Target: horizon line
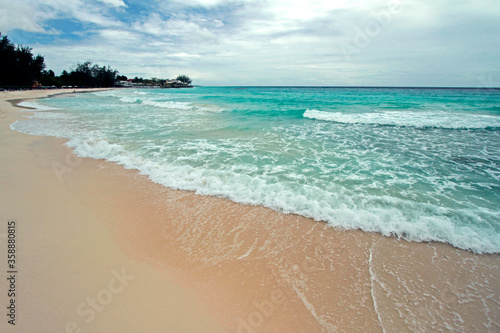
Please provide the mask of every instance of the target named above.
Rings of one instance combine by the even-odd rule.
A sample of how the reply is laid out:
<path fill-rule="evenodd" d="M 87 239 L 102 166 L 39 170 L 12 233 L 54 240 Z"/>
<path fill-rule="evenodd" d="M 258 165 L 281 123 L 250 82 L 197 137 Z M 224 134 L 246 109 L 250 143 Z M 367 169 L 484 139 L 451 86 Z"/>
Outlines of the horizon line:
<path fill-rule="evenodd" d="M 402 89 L 486 89 L 500 89 L 500 85 L 499 87 L 464 87 L 442 86 L 365 86 L 361 85 L 347 86 L 318 86 L 296 85 L 193 85 L 193 87 L 230 87 L 253 88 L 316 88 L 362 88 L 395 89 L 393 88 Z"/>

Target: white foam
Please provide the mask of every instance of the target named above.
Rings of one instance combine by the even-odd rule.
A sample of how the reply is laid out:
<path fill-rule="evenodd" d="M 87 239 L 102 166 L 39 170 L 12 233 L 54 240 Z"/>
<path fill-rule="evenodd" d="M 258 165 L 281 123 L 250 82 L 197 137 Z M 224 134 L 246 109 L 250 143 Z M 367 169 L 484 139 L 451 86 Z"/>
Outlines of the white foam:
<path fill-rule="evenodd" d="M 202 139 L 176 140 L 175 129 L 181 128 L 181 124 L 191 124 L 195 130 L 189 133 L 196 134 L 200 118 L 205 119 L 212 110 L 210 105 L 168 101 L 152 94 L 132 94 L 130 90 L 113 92 L 113 97 L 128 103 L 136 103 L 139 96 L 141 103 L 157 107 L 156 117 L 147 117 L 158 126 L 168 124 L 162 131 L 175 134 L 159 142 L 153 137 L 134 136 L 132 141 L 122 135 L 154 129 L 150 122 L 134 121 L 143 117 L 140 113 L 132 113 L 126 122 L 97 122 L 100 117 L 85 121 L 86 115 L 49 111 L 37 112 L 30 120 L 13 123 L 11 128 L 30 134 L 63 137 L 71 140 L 67 143 L 80 156 L 117 162 L 127 168 L 138 170 L 155 182 L 171 188 L 195 191 L 200 194 L 220 196 L 241 203 L 266 206 L 285 213 L 294 213 L 324 221 L 334 226 L 380 233 L 384 235 L 400 235 L 412 241 L 440 241 L 480 253 L 500 253 L 500 235 L 494 231 L 494 226 L 475 226 L 473 222 L 467 228 L 467 221 L 500 221 L 500 212 L 491 208 L 469 207 L 462 202 L 462 210 L 452 207 L 447 209 L 420 199 L 412 200 L 385 190 L 390 182 L 411 188 L 417 181 L 405 173 L 405 164 L 389 154 L 370 164 L 352 146 L 356 139 L 365 147 L 373 147 L 371 137 L 360 137 L 346 131 L 340 134 L 332 132 L 328 123 L 306 121 L 306 126 L 291 124 L 285 128 L 269 128 L 264 136 L 212 140 Z M 478 126 L 492 126 L 499 117 L 480 116 L 475 124 L 470 116 L 458 124 L 453 123 L 457 118 L 440 117 L 440 113 L 389 111 L 355 114 L 307 110 L 303 117 L 345 123 L 358 123 L 420 127 L 445 125 L 449 128 L 459 128 L 465 122 Z M 422 182 L 437 192 L 452 189 L 456 182 L 444 182 L 430 174 Z M 108 139 L 106 130 L 111 137 L 121 125 L 119 142 Z M 280 147 L 288 154 L 285 160 L 273 152 Z M 263 159 L 271 159 L 259 167 L 254 161 L 262 161 L 262 152 L 271 152 Z M 385 127 L 374 127 L 374 135 L 384 134 Z M 400 163 L 401 169 L 397 172 L 387 166 Z M 316 171 L 331 178 L 314 179 Z M 345 167 L 340 165 L 345 158 L 354 156 Z M 406 149 L 413 150 L 414 146 L 405 141 Z M 366 180 L 373 177 L 376 181 L 367 186 Z M 330 142 L 336 142 L 335 149 L 330 149 Z M 191 117 L 201 112 L 204 118 Z M 334 168 L 340 171 L 338 175 L 331 174 Z M 309 135 L 314 135 L 318 140 L 310 140 Z M 465 163 L 470 160 L 456 160 L 455 162 Z M 189 109 L 193 112 L 174 112 Z M 430 196 L 435 202 L 441 199 Z M 300 169 L 304 164 L 310 168 Z M 418 158 L 423 164 L 427 160 Z M 307 180 L 307 174 L 314 174 Z M 417 196 L 422 193 L 410 192 Z M 457 131 L 456 137 L 463 135 Z"/>
<path fill-rule="evenodd" d="M 219 106 L 213 105 L 196 105 L 196 108 L 201 111 L 206 112 L 212 112 L 216 113 L 221 112 L 227 110 Z"/>
<path fill-rule="evenodd" d="M 136 103 L 141 101 L 142 100 L 137 97 L 130 96 L 127 96 L 119 98 L 120 101 L 126 103 Z"/>
<path fill-rule="evenodd" d="M 334 226 L 380 233 L 387 236 L 398 235 L 412 241 L 436 241 L 449 243 L 460 248 L 467 249 L 480 253 L 491 253 L 500 252 L 500 236 L 481 229 L 458 226 L 443 214 L 433 214 L 425 215 L 424 211 L 436 213 L 439 208 L 427 203 L 418 203 L 390 197 L 385 198 L 389 203 L 386 207 L 365 205 L 365 207 L 359 207 L 360 198 L 356 198 L 357 194 L 348 192 L 341 194 L 328 192 L 314 186 L 306 186 L 298 189 L 293 183 L 275 182 L 270 177 L 239 174 L 232 171 L 190 167 L 179 163 L 157 162 L 129 153 L 122 145 L 110 143 L 102 139 L 73 139 L 68 142 L 68 146 L 73 147 L 78 156 L 105 159 L 118 163 L 129 169 L 138 169 L 141 173 L 149 176 L 152 181 L 174 189 L 192 190 L 199 194 L 221 196 L 241 203 L 266 206 L 287 213 L 294 213 L 324 221 Z M 402 210 L 394 207 L 402 207 L 419 213 L 413 217 L 403 214 Z M 489 212 L 496 220 L 500 219 L 499 212 Z M 365 195 L 364 201 L 373 200 Z"/>
<path fill-rule="evenodd" d="M 115 160 L 118 156 L 126 154 L 122 146 L 117 144 L 111 144 L 105 140 L 101 139 L 72 139 L 66 144 L 70 147 L 74 148 L 74 152 L 78 155 L 84 157 L 88 157 L 96 159 L 102 159 Z"/>
<path fill-rule="evenodd" d="M 188 110 L 192 108 L 191 103 L 182 102 L 168 101 L 143 100 L 145 101 L 141 102 L 146 105 L 154 106 L 156 107 L 173 109 Z"/>
<path fill-rule="evenodd" d="M 130 92 L 129 90 L 104 90 L 104 91 L 91 92 L 91 94 L 98 96 L 107 97 L 123 97 L 125 94 L 129 96 Z"/>
<path fill-rule="evenodd" d="M 17 104 L 17 105 L 24 108 L 35 109 L 33 110 L 40 111 L 57 110 L 57 108 L 47 106 L 43 105 L 40 104 L 35 101 L 24 101 Z"/>
<path fill-rule="evenodd" d="M 188 102 L 183 102 L 172 100 L 165 100 L 159 99 L 159 94 L 142 91 L 133 91 L 126 89 L 128 90 L 124 90 L 96 92 L 95 95 L 116 98 L 120 101 L 127 104 L 138 103 L 165 109 L 182 110 L 194 110 L 204 112 L 223 112 L 225 109 L 217 105 L 203 104 L 196 104 Z M 180 95 L 174 97 L 184 99 L 189 97 L 185 95 Z"/>
<path fill-rule="evenodd" d="M 34 115 L 28 116 L 26 120 L 19 120 L 10 125 L 10 129 L 32 135 L 38 135 L 62 137 L 68 138 L 74 133 L 65 123 L 74 116 L 70 114 L 55 112 L 50 112 L 48 109 L 40 112 L 37 110 Z M 56 110 L 54 107 L 49 110 Z"/>
<path fill-rule="evenodd" d="M 478 115 L 435 111 L 436 112 L 428 111 L 380 111 L 361 113 L 327 112 L 323 111 L 307 109 L 303 116 L 307 118 L 349 124 L 370 124 L 381 125 L 404 126 L 423 128 L 433 127 L 437 128 L 460 129 L 471 129 L 500 128 L 500 116 L 477 114 Z"/>
<path fill-rule="evenodd" d="M 370 247 L 368 264 L 370 279 L 371 287 L 370 289 L 373 302 L 374 309 L 376 314 L 383 333 L 386 331 L 382 320 L 381 313 L 379 309 L 378 300 L 376 291 L 379 286 L 384 283 L 380 282 L 373 269 L 373 257 L 374 247 L 380 242 L 380 238 Z"/>

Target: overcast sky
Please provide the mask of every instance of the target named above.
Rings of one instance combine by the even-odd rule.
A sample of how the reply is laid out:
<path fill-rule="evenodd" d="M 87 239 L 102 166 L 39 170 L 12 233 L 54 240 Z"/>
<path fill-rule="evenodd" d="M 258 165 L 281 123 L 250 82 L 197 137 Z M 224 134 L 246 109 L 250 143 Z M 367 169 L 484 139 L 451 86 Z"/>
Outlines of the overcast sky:
<path fill-rule="evenodd" d="M 34 53 L 44 55 L 47 67 L 58 73 L 76 63 L 91 60 L 100 65 L 109 65 L 127 76 L 172 78 L 182 73 L 190 76 L 197 85 L 294 85 L 333 86 L 337 85 L 392 86 L 500 86 L 500 0 L 494 0 L 279 0 L 0 0 L 0 32 L 16 43 L 31 46 Z"/>

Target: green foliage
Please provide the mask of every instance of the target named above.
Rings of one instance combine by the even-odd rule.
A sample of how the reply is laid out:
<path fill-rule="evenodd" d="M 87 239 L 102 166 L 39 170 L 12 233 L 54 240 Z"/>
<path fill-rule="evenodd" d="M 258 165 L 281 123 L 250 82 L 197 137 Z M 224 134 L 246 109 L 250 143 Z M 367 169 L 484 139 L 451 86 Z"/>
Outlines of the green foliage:
<path fill-rule="evenodd" d="M 42 71 L 41 76 L 39 80 L 39 83 L 43 86 L 47 86 L 49 87 L 54 86 L 58 87 L 64 85 L 64 81 L 59 77 L 56 77 L 53 71 L 51 70 L 46 70 Z"/>
<path fill-rule="evenodd" d="M 180 75 L 178 76 L 177 76 L 176 80 L 177 80 L 187 85 L 190 85 L 192 81 L 188 76 L 184 75 Z"/>
<path fill-rule="evenodd" d="M 8 38 L 0 33 L 0 86 L 9 87 L 31 87 L 35 80 L 39 80 L 42 76 L 42 72 L 45 67 L 44 59 L 41 55 L 33 56 L 31 48 L 20 45 L 15 46 Z"/>
<path fill-rule="evenodd" d="M 115 81 L 118 71 L 114 70 L 110 67 L 95 65 L 90 61 L 87 61 L 81 64 L 79 63 L 73 67 L 70 73 L 64 73 L 61 75 L 61 79 L 64 75 L 64 80 L 67 85 L 75 86 L 88 87 L 110 87 L 114 86 Z"/>
<path fill-rule="evenodd" d="M 64 86 L 87 87 L 113 87 L 116 81 L 126 81 L 127 77 L 122 75 L 118 75 L 118 71 L 106 66 L 102 67 L 89 61 L 82 63 L 78 63 L 71 68 L 69 72 L 64 70 L 60 76 L 56 76 L 52 70 L 45 70 L 44 56 L 39 55 L 33 56 L 31 48 L 19 45 L 15 46 L 8 38 L 0 33 L 0 86 L 7 87 L 32 87 L 36 81 L 43 86 L 50 87 L 54 86 L 59 87 Z M 169 88 L 175 88 L 190 87 L 192 81 L 187 75 L 180 75 L 175 79 L 179 82 L 158 78 L 146 79 L 135 77 L 132 82 L 142 85 L 149 86 L 159 86 Z"/>

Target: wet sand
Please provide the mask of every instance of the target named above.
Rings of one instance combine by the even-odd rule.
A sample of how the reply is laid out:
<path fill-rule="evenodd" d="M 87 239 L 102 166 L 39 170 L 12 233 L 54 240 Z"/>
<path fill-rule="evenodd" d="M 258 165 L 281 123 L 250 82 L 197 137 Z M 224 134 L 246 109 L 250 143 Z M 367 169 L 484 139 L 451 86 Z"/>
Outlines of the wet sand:
<path fill-rule="evenodd" d="M 413 243 L 358 231 L 338 230 L 304 217 L 279 213 L 263 207 L 242 205 L 224 199 L 164 188 L 135 171 L 105 161 L 79 158 L 60 139 L 31 136 L 10 130 L 9 125 L 26 114 L 11 106 L 6 100 L 39 97 L 55 91 L 2 92 L 0 102 L 1 144 L 0 153 L 2 248 L 6 248 L 7 221 L 16 220 L 19 256 L 19 269 L 17 326 L 13 327 L 4 319 L 0 325 L 15 333 L 35 329 L 40 332 L 72 332 L 73 322 L 84 332 L 136 332 L 140 331 L 221 332 L 417 332 L 441 331 L 490 332 L 500 330 L 500 257 L 496 255 L 477 255 L 438 243 Z M 9 302 L 1 290 L 3 304 Z"/>

